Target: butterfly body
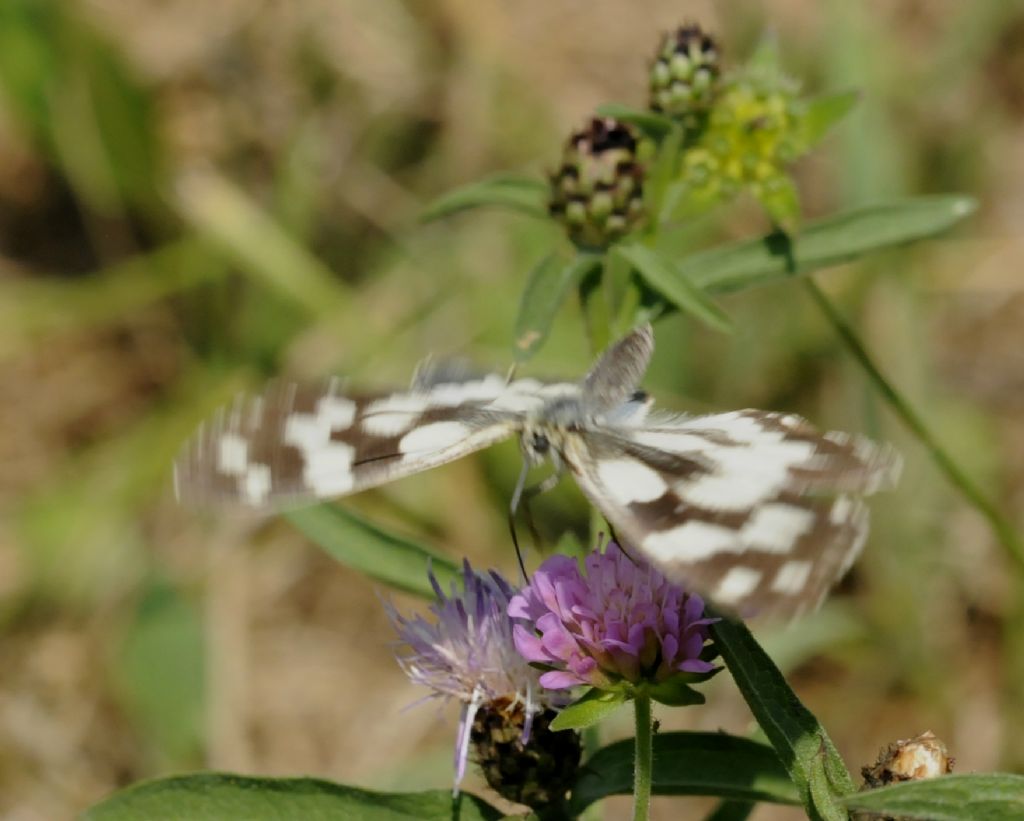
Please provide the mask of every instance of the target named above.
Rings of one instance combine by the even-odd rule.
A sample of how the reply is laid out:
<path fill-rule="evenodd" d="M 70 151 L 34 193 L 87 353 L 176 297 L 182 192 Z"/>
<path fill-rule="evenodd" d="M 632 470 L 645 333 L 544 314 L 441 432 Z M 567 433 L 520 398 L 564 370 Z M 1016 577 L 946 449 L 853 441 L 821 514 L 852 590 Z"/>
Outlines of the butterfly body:
<path fill-rule="evenodd" d="M 265 511 L 345 495 L 439 465 L 516 435 L 526 464 L 552 463 L 557 474 L 567 471 L 628 546 L 636 548 L 672 578 L 731 608 L 792 615 L 814 608 L 859 553 L 867 531 L 867 511 L 860 497 L 892 484 L 900 466 L 895 452 L 848 434 L 819 433 L 797 415 L 750 410 L 695 417 L 651 412 L 651 400 L 637 388 L 653 352 L 653 333 L 645 325 L 611 346 L 579 383 L 544 383 L 531 379 L 508 381 L 496 375 L 473 377 L 460 368 L 433 366 L 417 374 L 409 391 L 364 397 L 342 394 L 337 383 L 312 391 L 288 385 L 274 387 L 254 399 L 243 399 L 199 432 L 175 463 L 178 497 L 202 502 L 229 501 Z"/>

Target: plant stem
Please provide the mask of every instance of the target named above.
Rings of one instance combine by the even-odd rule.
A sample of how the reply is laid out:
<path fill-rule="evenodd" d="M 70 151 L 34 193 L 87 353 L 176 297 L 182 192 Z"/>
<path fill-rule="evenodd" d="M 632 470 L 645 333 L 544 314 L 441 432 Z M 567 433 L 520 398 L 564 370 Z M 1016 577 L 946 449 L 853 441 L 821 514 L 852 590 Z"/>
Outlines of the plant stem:
<path fill-rule="evenodd" d="M 583 281 L 580 287 L 580 298 L 592 357 L 596 357 L 606 348 L 610 340 L 611 311 L 604 274 L 603 266 Z"/>
<path fill-rule="evenodd" d="M 651 704 L 650 696 L 645 693 L 639 693 L 634 697 L 635 720 L 634 804 L 633 821 L 648 821 L 652 779 L 653 743 Z"/>
<path fill-rule="evenodd" d="M 944 448 L 919 415 L 880 371 L 860 341 L 854 330 L 810 277 L 802 279 L 810 296 L 829 321 L 840 338 L 864 370 L 882 396 L 910 430 L 928 450 L 932 458 L 949 480 L 986 519 L 1002 545 L 1018 563 L 1024 566 L 1024 543 L 1014 527 Z"/>

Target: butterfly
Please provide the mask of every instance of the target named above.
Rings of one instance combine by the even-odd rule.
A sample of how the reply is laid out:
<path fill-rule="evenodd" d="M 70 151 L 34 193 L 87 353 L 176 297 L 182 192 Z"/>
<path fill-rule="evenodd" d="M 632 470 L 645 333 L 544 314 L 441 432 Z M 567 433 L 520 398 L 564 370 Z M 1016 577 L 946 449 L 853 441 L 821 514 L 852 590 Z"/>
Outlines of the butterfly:
<path fill-rule="evenodd" d="M 624 544 L 637 550 L 671 579 L 731 610 L 792 616 L 815 609 L 859 554 L 868 532 L 868 512 L 862 497 L 895 484 L 901 461 L 893 449 L 847 433 L 820 433 L 798 415 L 753 409 L 696 416 L 652 411 L 652 399 L 638 387 L 654 351 L 653 330 L 645 324 L 610 346 L 581 381 L 565 383 L 471 375 L 447 364 L 421 367 L 407 391 L 373 395 L 348 395 L 336 379 L 318 389 L 278 383 L 256 397 L 242 397 L 203 427 L 183 449 L 174 467 L 178 499 L 204 503 L 223 501 L 268 511 L 346 495 L 437 466 L 516 435 L 524 457 L 524 471 L 511 504 L 514 512 L 528 468 L 550 461 L 556 478 L 568 472 L 588 499 L 599 509 Z"/>

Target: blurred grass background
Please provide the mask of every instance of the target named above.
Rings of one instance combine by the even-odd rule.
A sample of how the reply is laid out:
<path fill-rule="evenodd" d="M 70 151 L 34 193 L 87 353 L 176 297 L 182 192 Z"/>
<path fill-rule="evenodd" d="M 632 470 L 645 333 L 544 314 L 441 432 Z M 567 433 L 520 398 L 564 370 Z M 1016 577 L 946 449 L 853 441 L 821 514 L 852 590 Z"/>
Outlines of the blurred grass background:
<path fill-rule="evenodd" d="M 462 353 L 503 370 L 511 360 L 512 323 L 523 278 L 558 230 L 519 216 L 480 212 L 425 226 L 416 221 L 422 206 L 443 191 L 496 170 L 543 172 L 555 164 L 563 137 L 603 101 L 644 104 L 647 65 L 661 33 L 691 17 L 720 35 L 728 62 L 741 63 L 766 28 L 778 33 L 786 66 L 812 92 L 861 87 L 862 105 L 797 172 L 809 217 L 904 194 L 961 191 L 979 198 L 980 212 L 955 235 L 821 274 L 882 365 L 976 478 L 1018 524 L 1024 495 L 1024 296 L 1020 276 L 1024 248 L 1024 7 L 1000 2 L 774 2 L 677 2 L 619 3 L 356 0 L 221 0 L 3 0 L 0 24 L 0 816 L 21 821 L 66 818 L 116 788 L 142 778 L 199 768 L 316 776 L 391 789 L 447 783 L 455 712 L 406 706 L 419 697 L 392 662 L 389 630 L 373 586 L 302 539 L 289 525 L 179 509 L 169 495 L 170 462 L 182 438 L 235 391 L 278 373 L 305 379 L 338 372 L 365 386 L 403 385 L 423 352 Z M 1024 610 L 1019 569 L 889 414 L 799 289 L 783 283 L 723 299 L 739 330 L 733 337 L 710 335 L 677 316 L 659 325 L 659 350 L 647 384 L 664 405 L 695 411 L 751 406 L 797 410 L 824 427 L 860 430 L 898 443 L 909 462 L 899 491 L 875 503 L 875 527 L 864 557 L 822 613 L 787 630 L 762 632 L 799 692 L 829 729 L 852 768 L 872 761 L 880 745 L 930 728 L 948 743 L 961 771 L 1024 768 Z M 514 444 L 351 500 L 368 515 L 477 563 L 513 570 L 503 512 L 519 461 Z M 749 715 L 725 676 L 711 684 L 709 707 L 663 714 L 665 728 L 749 730 Z M 579 312 L 566 309 L 532 372 L 573 377 L 588 364 Z M 536 505 L 548 539 L 585 526 L 587 511 L 576 489 L 565 485 Z M 749 203 L 694 227 L 694 248 L 716 237 L 748 238 L 768 227 Z M 759 808 L 755 819 L 798 817 L 793 809 Z M 658 806 L 667 818 L 686 808 L 676 798 Z"/>

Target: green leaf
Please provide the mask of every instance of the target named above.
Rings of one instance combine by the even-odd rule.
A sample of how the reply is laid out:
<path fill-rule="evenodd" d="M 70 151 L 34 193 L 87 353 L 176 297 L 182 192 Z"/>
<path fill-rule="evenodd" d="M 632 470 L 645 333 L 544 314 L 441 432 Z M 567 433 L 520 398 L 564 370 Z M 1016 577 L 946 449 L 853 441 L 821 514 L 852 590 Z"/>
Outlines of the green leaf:
<path fill-rule="evenodd" d="M 549 194 L 548 184 L 541 179 L 519 175 L 501 174 L 468 184 L 442 195 L 427 206 L 421 214 L 421 220 L 425 222 L 449 216 L 468 209 L 484 206 L 500 206 L 540 218 L 548 218 L 547 202 Z"/>
<path fill-rule="evenodd" d="M 601 255 L 580 251 L 567 261 L 563 254 L 556 252 L 544 257 L 531 271 L 521 298 L 515 329 L 515 359 L 521 363 L 532 357 L 547 338 L 557 312 L 568 295 L 575 290 L 586 276 L 597 269 L 601 263 Z"/>
<path fill-rule="evenodd" d="M 665 681 L 648 688 L 648 693 L 653 700 L 668 706 L 687 706 L 706 703 L 704 695 L 691 687 L 689 683 L 704 681 L 713 676 L 717 670 L 709 673 L 688 675 L 684 674 L 674 675 Z"/>
<path fill-rule="evenodd" d="M 120 695 L 131 715 L 166 760 L 177 763 L 196 763 L 201 744 L 205 713 L 204 686 L 204 647 L 201 617 L 196 608 L 169 586 L 158 582 L 146 593 L 126 633 L 120 651 L 114 661 L 113 671 Z"/>
<path fill-rule="evenodd" d="M 676 307 L 694 316 L 717 330 L 731 331 L 731 322 L 725 313 L 686 275 L 682 275 L 672 262 L 654 250 L 635 243 L 614 245 L 613 252 L 622 256 L 629 261 L 644 281 Z"/>
<path fill-rule="evenodd" d="M 624 691 L 610 691 L 591 688 L 579 699 L 575 702 L 562 709 L 550 725 L 551 729 L 557 731 L 573 729 L 578 730 L 591 726 L 605 719 L 627 702 L 628 697 Z"/>
<path fill-rule="evenodd" d="M 414 793 L 381 793 L 310 778 L 258 778 L 216 773 L 204 773 L 162 779 L 135 785 L 117 793 L 89 809 L 82 815 L 83 821 L 229 821 L 280 821 L 294 818 L 309 821 L 400 821 L 416 819 L 431 821 L 497 821 L 503 814 L 480 799 L 465 793 L 455 799 L 447 789 Z"/>
<path fill-rule="evenodd" d="M 611 117 L 634 126 L 643 133 L 655 139 L 659 139 L 672 130 L 675 124 L 672 119 L 657 113 L 616 103 L 606 103 L 597 107 L 597 115 L 604 117 Z"/>
<path fill-rule="evenodd" d="M 661 733 L 654 737 L 653 793 L 659 795 L 710 795 L 733 799 L 792 804 L 799 803 L 798 794 L 774 751 L 767 745 L 747 739 L 720 733 L 692 732 Z M 633 785 L 633 739 L 627 739 L 604 747 L 586 761 L 572 790 L 571 804 L 573 812 L 580 812 L 591 803 L 612 795 L 631 793 Z"/>
<path fill-rule="evenodd" d="M 756 807 L 756 802 L 733 800 L 723 800 L 705 819 L 705 821 L 746 821 Z"/>
<path fill-rule="evenodd" d="M 924 821 L 1018 821 L 1024 817 L 1024 774 L 977 774 L 949 775 L 925 780 L 905 782 L 882 788 L 860 792 L 846 797 L 844 804 L 849 809 Z"/>
<path fill-rule="evenodd" d="M 334 505 L 320 505 L 291 512 L 285 515 L 301 532 L 339 561 L 391 586 L 432 599 L 434 593 L 427 577 L 427 567 L 431 567 L 439 583 L 444 587 L 458 577 L 458 569 L 454 562 L 423 545 L 401 536 L 386 531 L 350 511 Z"/>
<path fill-rule="evenodd" d="M 848 815 L 840 802 L 841 797 L 854 791 L 854 784 L 830 738 L 811 712 L 804 707 L 769 657 L 742 623 L 724 618 L 711 626 L 715 642 L 723 658 L 749 707 L 782 761 L 800 795 L 801 802 L 812 819 L 830 821 L 846 821 Z"/>
<path fill-rule="evenodd" d="M 801 139 L 806 150 L 820 142 L 829 130 L 852 110 L 859 101 L 861 96 L 858 90 L 853 89 L 819 96 L 805 101 L 805 106 L 801 121 Z"/>
<path fill-rule="evenodd" d="M 774 233 L 762 238 L 718 247 L 683 258 L 675 267 L 675 277 L 692 283 L 694 287 L 717 293 L 733 291 L 809 272 L 855 259 L 872 251 L 895 246 L 940 233 L 948 229 L 974 211 L 976 204 L 972 198 L 956 195 L 943 195 L 914 198 L 856 209 L 805 225 L 798 237 L 792 239 L 781 233 Z"/>

